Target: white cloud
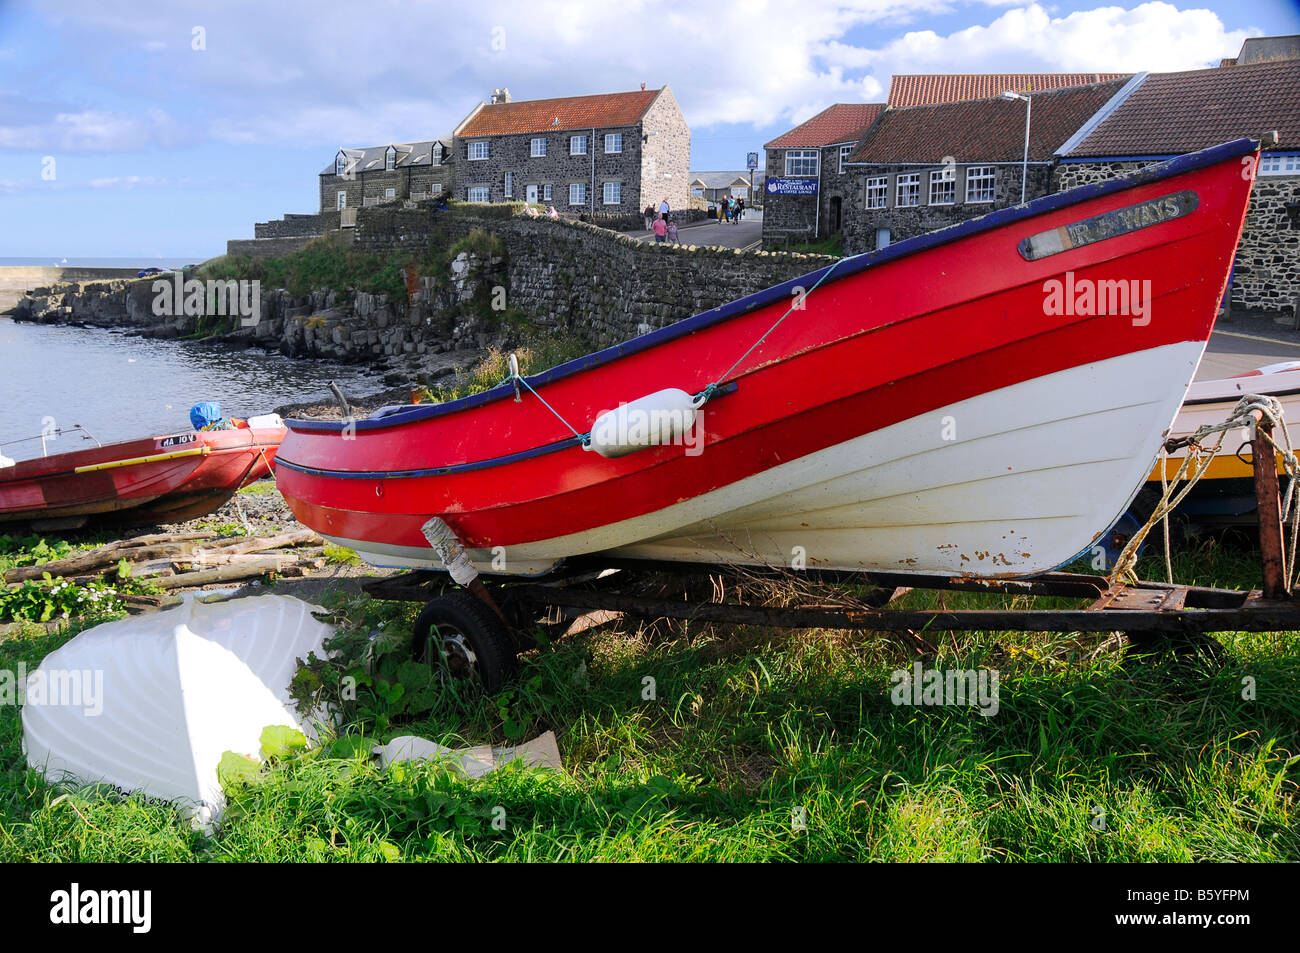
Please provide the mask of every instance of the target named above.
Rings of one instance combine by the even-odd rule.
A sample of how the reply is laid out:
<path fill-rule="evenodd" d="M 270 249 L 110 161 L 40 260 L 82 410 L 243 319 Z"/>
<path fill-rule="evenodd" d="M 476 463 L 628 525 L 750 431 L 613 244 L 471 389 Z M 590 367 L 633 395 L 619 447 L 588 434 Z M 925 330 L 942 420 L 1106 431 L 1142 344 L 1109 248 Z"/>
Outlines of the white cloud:
<path fill-rule="evenodd" d="M 1019 0 L 725 0 L 706 6 L 663 0 L 536 0 L 525 6 L 503 0 L 481 0 L 468 9 L 443 3 L 398 6 L 373 0 L 365 18 L 321 15 L 317 3 L 233 2 L 214 7 L 209 0 L 179 0 L 146 16 L 95 0 L 48 0 L 35 8 L 50 22 L 44 41 L 80 74 L 107 89 L 102 101 L 62 109 L 51 118 L 0 127 L 0 148 L 36 151 L 130 151 L 168 144 L 364 145 L 445 135 L 494 87 L 509 86 L 517 99 L 672 85 L 693 130 L 730 122 L 766 126 L 800 121 L 831 102 L 883 100 L 891 72 L 1181 69 L 1207 65 L 1236 51 L 1245 33 L 1227 31 L 1215 13 L 1151 1 L 1129 10 L 1109 5 L 1054 18 L 1044 6 Z M 956 11 L 981 24 L 943 36 L 931 30 L 900 32 L 904 25 Z M 206 50 L 193 51 L 189 38 L 195 24 L 205 29 Z"/>

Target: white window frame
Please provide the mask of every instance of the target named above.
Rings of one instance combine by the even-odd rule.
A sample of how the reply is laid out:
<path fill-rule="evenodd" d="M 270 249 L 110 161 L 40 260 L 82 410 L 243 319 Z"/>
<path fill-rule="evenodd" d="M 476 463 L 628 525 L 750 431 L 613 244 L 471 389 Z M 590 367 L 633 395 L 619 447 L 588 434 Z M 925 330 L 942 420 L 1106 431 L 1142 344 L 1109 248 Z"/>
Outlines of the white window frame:
<path fill-rule="evenodd" d="M 441 165 L 444 160 L 444 150 L 441 144 L 435 142 L 432 147 L 430 152 L 432 164 L 437 165 Z"/>
<path fill-rule="evenodd" d="M 990 204 L 996 201 L 996 166 L 968 166 L 966 172 L 965 204 Z M 988 194 L 986 198 L 973 197 L 973 194 L 978 195 Z"/>
<path fill-rule="evenodd" d="M 346 155 L 340 152 L 336 157 L 336 175 L 346 175 L 349 159 Z"/>
<path fill-rule="evenodd" d="M 508 171 L 504 173 L 504 180 L 503 185 L 505 198 L 513 198 L 514 194 L 514 171 Z"/>
<path fill-rule="evenodd" d="M 621 204 L 621 189 L 622 185 L 621 181 L 608 181 L 603 183 L 602 190 L 603 205 L 616 205 Z M 611 200 L 611 187 L 616 193 L 616 197 Z"/>
<path fill-rule="evenodd" d="M 947 206 L 956 204 L 956 187 L 955 174 L 951 174 L 949 169 L 931 170 L 929 178 L 928 204 L 932 206 Z M 936 186 L 947 193 L 946 200 L 941 197 L 936 198 Z"/>
<path fill-rule="evenodd" d="M 1271 176 L 1300 175 L 1300 155 L 1272 155 L 1266 154 L 1261 157 L 1258 169 L 1259 176 Z"/>
<path fill-rule="evenodd" d="M 552 184 L 546 183 L 541 186 L 542 192 L 542 201 L 548 202 L 548 203 L 552 201 Z"/>
<path fill-rule="evenodd" d="M 820 166 L 820 150 L 787 150 L 785 157 L 785 176 L 790 177 L 817 177 Z M 793 169 L 806 168 L 807 161 L 812 163 L 811 172 L 805 171 L 793 171 Z"/>
<path fill-rule="evenodd" d="M 342 211 L 347 208 L 347 193 L 345 190 L 337 191 L 336 200 L 336 210 Z"/>
<path fill-rule="evenodd" d="M 886 209 L 888 205 L 889 187 L 889 178 L 887 174 L 883 176 L 870 177 L 865 180 L 864 193 L 864 208 L 870 210 Z"/>
<path fill-rule="evenodd" d="M 385 188 L 384 195 L 385 199 L 394 199 L 396 190 L 390 187 L 391 188 Z"/>
<path fill-rule="evenodd" d="M 486 203 L 490 202 L 490 190 L 488 186 L 481 185 L 467 187 L 467 202 L 476 203 Z M 481 197 L 476 197 L 476 193 L 481 194 Z"/>
<path fill-rule="evenodd" d="M 604 152 L 607 154 L 615 154 L 622 153 L 623 149 L 623 133 L 606 133 L 604 136 Z M 611 148 L 611 142 L 616 143 L 616 148 Z"/>
<path fill-rule="evenodd" d="M 895 208 L 920 207 L 920 172 L 917 173 L 906 173 L 900 174 L 896 177 Z M 904 187 L 908 187 L 909 195 L 915 200 L 908 202 L 904 201 Z"/>
<path fill-rule="evenodd" d="M 397 158 L 396 151 L 391 145 L 385 152 L 385 171 L 393 171 L 395 170 Z"/>
<path fill-rule="evenodd" d="M 467 154 L 468 161 L 484 161 L 490 158 L 490 144 L 488 140 L 476 140 L 468 143 Z"/>
<path fill-rule="evenodd" d="M 574 135 L 570 137 L 570 155 L 587 155 L 589 147 L 588 141 L 590 136 L 585 135 Z M 583 148 L 577 148 L 580 141 Z"/>
<path fill-rule="evenodd" d="M 587 182 L 580 182 L 578 183 L 570 183 L 569 188 L 569 206 L 583 206 L 587 204 Z M 575 202 L 575 189 L 578 189 L 578 197 Z"/>
<path fill-rule="evenodd" d="M 855 144 L 841 145 L 839 152 L 838 171 L 839 174 L 844 174 L 845 170 L 845 163 L 847 158 L 851 155 L 855 148 Z"/>
<path fill-rule="evenodd" d="M 547 141 L 545 137 L 531 138 L 530 149 L 530 157 L 534 158 L 547 156 Z"/>

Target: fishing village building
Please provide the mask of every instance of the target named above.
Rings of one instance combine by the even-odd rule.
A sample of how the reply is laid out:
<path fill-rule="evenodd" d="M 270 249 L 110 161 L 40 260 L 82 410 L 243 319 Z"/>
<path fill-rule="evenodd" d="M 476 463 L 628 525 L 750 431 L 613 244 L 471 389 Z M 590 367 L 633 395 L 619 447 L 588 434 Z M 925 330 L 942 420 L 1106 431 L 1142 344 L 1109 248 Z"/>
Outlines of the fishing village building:
<path fill-rule="evenodd" d="M 844 164 L 864 133 L 885 107 L 881 104 L 835 104 L 766 144 L 763 240 L 766 245 L 785 240 L 807 240 L 839 231 L 847 195 L 848 174 Z"/>
<path fill-rule="evenodd" d="M 1297 40 L 1288 37 L 1247 40 L 1242 55 L 1225 67 L 1174 73 L 1143 74 L 1097 124 L 1061 150 L 1054 180 L 1055 191 L 1096 182 L 1182 154 L 1241 137 L 1263 138 L 1263 152 L 1234 266 L 1230 304 L 1233 309 L 1270 313 L 1295 323 L 1300 302 L 1300 53 L 1296 43 L 1262 42 Z M 1291 58 L 1265 58 L 1254 51 L 1271 51 Z"/>
<path fill-rule="evenodd" d="M 659 89 L 513 102 L 507 89 L 496 90 L 489 102 L 479 104 L 453 131 L 456 178 L 454 198 L 470 202 L 526 201 L 553 205 L 560 213 L 635 213 L 666 198 L 673 210 L 688 206 L 689 184 L 690 131 L 671 89 L 666 85 Z"/>
<path fill-rule="evenodd" d="M 1026 102 L 1018 99 L 992 98 L 884 110 L 845 160 L 845 191 L 852 196 L 843 219 L 844 249 L 847 254 L 869 251 L 1020 202 L 1023 198 L 1030 199 L 1053 192 L 1054 154 L 1123 90 L 1126 80 L 1118 80 L 1033 94 L 1027 163 L 1025 157 Z"/>
<path fill-rule="evenodd" d="M 419 200 L 435 196 L 450 187 L 452 176 L 449 139 L 402 144 L 397 143 L 365 148 L 341 148 L 330 165 L 320 172 L 320 212 L 335 211 L 409 199 Z"/>

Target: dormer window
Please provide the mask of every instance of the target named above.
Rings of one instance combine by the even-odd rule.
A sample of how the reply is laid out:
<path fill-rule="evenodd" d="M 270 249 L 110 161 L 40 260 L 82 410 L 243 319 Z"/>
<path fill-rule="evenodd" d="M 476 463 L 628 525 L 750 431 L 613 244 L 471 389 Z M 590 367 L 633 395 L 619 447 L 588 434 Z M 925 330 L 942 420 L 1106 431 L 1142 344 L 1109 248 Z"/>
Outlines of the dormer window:
<path fill-rule="evenodd" d="M 444 148 L 440 142 L 435 142 L 431 150 L 432 163 L 436 165 L 441 165 L 444 157 Z"/>
<path fill-rule="evenodd" d="M 341 150 L 336 157 L 336 175 L 342 175 L 346 173 L 348 165 L 348 158 Z"/>
<path fill-rule="evenodd" d="M 385 156 L 385 171 L 392 171 L 395 169 L 397 154 L 395 148 L 390 145 L 386 151 Z"/>

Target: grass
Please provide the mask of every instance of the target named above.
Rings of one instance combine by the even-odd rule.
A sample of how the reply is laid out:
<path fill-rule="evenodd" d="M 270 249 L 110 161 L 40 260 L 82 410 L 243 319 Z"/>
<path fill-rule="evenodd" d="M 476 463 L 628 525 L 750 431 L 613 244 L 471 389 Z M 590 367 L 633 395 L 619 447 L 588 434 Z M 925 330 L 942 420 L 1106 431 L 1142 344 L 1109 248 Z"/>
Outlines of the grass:
<path fill-rule="evenodd" d="M 890 703 L 891 672 L 912 665 L 920 642 L 822 632 L 626 621 L 554 643 L 523 657 L 518 681 L 497 699 L 447 691 L 434 696 L 431 709 L 386 734 L 421 734 L 450 745 L 500 743 L 554 729 L 567 767 L 563 775 L 507 769 L 475 781 L 457 779 L 434 764 L 381 770 L 333 749 L 280 762 L 232 794 L 226 823 L 215 837 L 199 836 L 170 806 L 99 791 L 62 792 L 45 784 L 23 764 L 18 710 L 0 708 L 0 860 L 712 860 L 1275 861 L 1300 859 L 1296 754 L 1300 749 L 1300 637 L 1295 633 L 1221 635 L 1227 661 L 1219 668 L 1159 661 L 1122 669 L 1116 641 L 1100 634 L 924 633 L 927 666 L 998 669 L 1001 707 L 989 718 L 968 707 L 899 707 Z M 1177 554 L 1174 570 L 1206 584 L 1259 586 L 1254 556 L 1211 540 Z M 356 631 L 379 625 L 398 642 L 406 639 L 417 606 L 357 599 L 338 608 Z M 0 644 L 0 669 L 34 663 L 69 637 L 34 632 Z M 984 594 L 913 595 L 911 601 L 959 608 L 987 604 Z M 1254 701 L 1242 698 L 1247 675 L 1258 688 Z M 1160 576 L 1159 562 L 1147 559 L 1143 575 Z"/>

